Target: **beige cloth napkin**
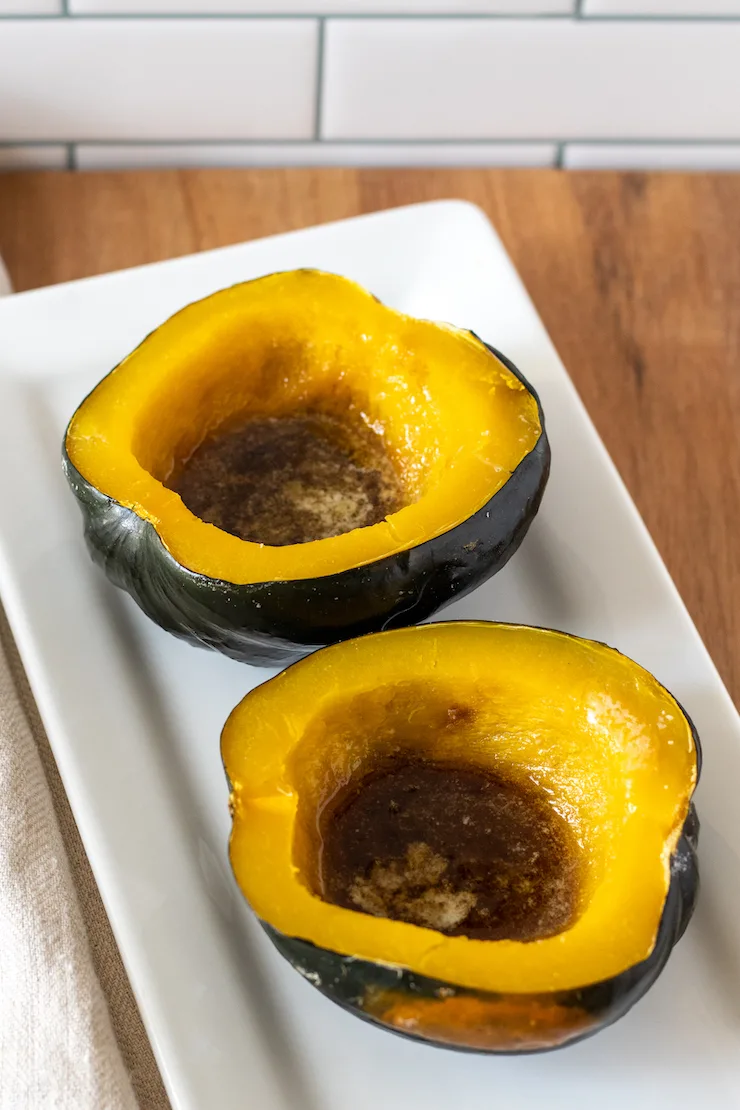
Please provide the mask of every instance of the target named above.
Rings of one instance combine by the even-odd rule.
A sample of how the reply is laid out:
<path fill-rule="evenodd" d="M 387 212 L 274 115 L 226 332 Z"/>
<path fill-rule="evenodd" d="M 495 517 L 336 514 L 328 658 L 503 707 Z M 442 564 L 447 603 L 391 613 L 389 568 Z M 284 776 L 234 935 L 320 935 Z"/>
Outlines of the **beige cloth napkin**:
<path fill-rule="evenodd" d="M 37 1110 L 67 1107 L 79 1110 L 135 1110 L 134 1094 L 113 1031 L 105 999 L 93 967 L 86 932 L 39 754 L 4 654 L 0 657 L 0 930 L 0 1106 L 5 1110 Z"/>
<path fill-rule="evenodd" d="M 167 1110 L 169 1104 L 96 887 L 27 681 L 4 617 L 0 609 L 0 1110 L 137 1110 Z M 0 293 L 11 291 L 0 259 Z"/>

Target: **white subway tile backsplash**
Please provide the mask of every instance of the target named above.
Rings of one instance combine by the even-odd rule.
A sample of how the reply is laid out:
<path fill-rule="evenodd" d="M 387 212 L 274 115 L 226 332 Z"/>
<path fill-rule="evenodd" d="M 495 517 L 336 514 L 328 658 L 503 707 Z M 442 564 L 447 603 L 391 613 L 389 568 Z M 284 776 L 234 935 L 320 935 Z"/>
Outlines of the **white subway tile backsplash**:
<path fill-rule="evenodd" d="M 0 16 L 14 16 L 57 15 L 63 11 L 62 0 L 0 0 Z"/>
<path fill-rule="evenodd" d="M 335 20 L 327 22 L 324 56 L 323 137 L 330 139 L 593 139 L 740 139 L 740 23 L 576 20 Z"/>
<path fill-rule="evenodd" d="M 276 15 L 286 13 L 292 15 L 366 15 L 389 14 L 415 15 L 448 14 L 454 15 L 477 14 L 485 15 L 500 14 L 516 15 L 571 14 L 575 11 L 576 0 L 70 0 L 70 10 L 75 14 L 192 14 L 199 13 L 207 15 L 230 14 Z"/>
<path fill-rule="evenodd" d="M 566 168 L 740 169 L 740 0 L 0 0 L 0 168 L 66 166 L 71 143 L 80 168 L 127 166 L 343 166 L 546 166 L 560 163 Z"/>
<path fill-rule="evenodd" d="M 81 144 L 75 148 L 75 163 L 79 169 L 109 169 L 135 167 L 199 167 L 372 166 L 496 166 L 543 167 L 556 165 L 557 145 L 553 143 L 528 144 L 524 143 L 468 143 L 408 144 L 315 142 L 284 144 Z"/>
<path fill-rule="evenodd" d="M 314 20 L 209 20 L 103 19 L 13 20 L 0 21 L 0 140 L 131 140 L 312 139 L 315 113 L 318 25 Z"/>
<path fill-rule="evenodd" d="M 67 169 L 68 158 L 66 145 L 54 145 L 0 145 L 0 172 L 11 170 L 36 169 Z"/>
<path fill-rule="evenodd" d="M 562 162 L 564 168 L 573 169 L 653 170 L 717 170 L 740 171 L 740 144 L 653 144 L 567 143 L 564 148 Z"/>
<path fill-rule="evenodd" d="M 630 16 L 688 16 L 703 17 L 740 15 L 740 0 L 584 0 L 582 14 L 586 16 L 607 15 Z"/>

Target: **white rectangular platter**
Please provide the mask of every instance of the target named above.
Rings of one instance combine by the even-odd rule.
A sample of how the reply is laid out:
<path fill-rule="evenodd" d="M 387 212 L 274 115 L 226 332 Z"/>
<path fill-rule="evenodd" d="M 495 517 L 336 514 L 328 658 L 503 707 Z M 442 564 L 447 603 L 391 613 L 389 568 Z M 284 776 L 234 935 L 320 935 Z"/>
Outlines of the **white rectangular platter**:
<path fill-rule="evenodd" d="M 506 254 L 483 214 L 471 205 L 452 201 L 410 207 L 0 300 L 0 588 L 81 833 L 176 1110 L 447 1110 L 531 1109 L 670 1110 L 740 1107 L 740 720 L 658 555 Z M 624 1020 L 590 1040 L 550 1055 L 518 1058 L 468 1056 L 417 1045 L 360 1023 L 323 998 L 281 960 L 249 916 L 227 865 L 227 790 L 219 758 L 219 729 L 235 702 L 270 674 L 179 643 L 153 625 L 90 564 L 83 544 L 79 514 L 60 472 L 60 446 L 65 422 L 84 394 L 149 331 L 188 302 L 222 287 L 272 271 L 303 266 L 320 268 L 353 277 L 397 309 L 471 328 L 510 356 L 541 393 L 552 446 L 553 472 L 540 513 L 520 551 L 497 578 L 445 611 L 444 616 L 501 619 L 545 625 L 604 640 L 633 656 L 672 690 L 692 715 L 704 742 L 705 766 L 699 793 L 703 886 L 697 915 L 657 984 Z"/>

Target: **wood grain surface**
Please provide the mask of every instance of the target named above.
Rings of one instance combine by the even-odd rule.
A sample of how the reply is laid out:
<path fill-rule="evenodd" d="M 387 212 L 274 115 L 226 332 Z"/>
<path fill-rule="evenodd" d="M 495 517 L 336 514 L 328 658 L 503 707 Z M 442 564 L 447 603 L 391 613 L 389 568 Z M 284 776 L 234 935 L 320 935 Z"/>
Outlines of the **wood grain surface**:
<path fill-rule="evenodd" d="M 737 704 L 740 700 L 740 175 L 567 173 L 557 171 L 417 170 L 339 170 L 181 171 L 77 174 L 45 173 L 0 175 L 0 248 L 18 290 L 85 276 L 398 205 L 444 197 L 464 197 L 479 204 L 494 222 L 595 422 L 631 492 Z"/>
<path fill-rule="evenodd" d="M 579 173 L 551 171 L 262 170 L 78 174 L 46 173 L 0 175 L 0 249 L 18 291 L 398 205 L 445 197 L 464 197 L 482 206 L 497 227 L 559 351 L 638 506 L 737 704 L 740 696 L 740 176 Z M 45 764 L 87 921 L 94 961 L 109 1003 L 114 1025 L 143 1110 L 163 1110 L 168 1104 L 49 752 Z M 44 753 L 43 730 L 37 720 L 35 732 Z"/>

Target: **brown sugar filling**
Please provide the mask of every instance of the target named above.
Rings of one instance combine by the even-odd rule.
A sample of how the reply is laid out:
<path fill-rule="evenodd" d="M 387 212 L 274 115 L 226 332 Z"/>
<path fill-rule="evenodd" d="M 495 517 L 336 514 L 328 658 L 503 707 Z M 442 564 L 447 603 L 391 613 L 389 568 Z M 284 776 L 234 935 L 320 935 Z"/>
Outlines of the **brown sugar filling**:
<path fill-rule="evenodd" d="M 319 822 L 322 842 L 319 875 L 322 898 L 341 906 L 434 929 L 448 935 L 464 935 L 473 939 L 530 941 L 561 933 L 576 917 L 579 891 L 578 847 L 570 827 L 549 804 L 545 792 L 533 784 L 523 785 L 477 768 L 418 762 L 390 766 L 372 772 L 340 793 L 324 808 Z"/>
<path fill-rule="evenodd" d="M 195 516 L 244 540 L 277 546 L 310 542 L 376 524 L 406 504 L 398 474 L 385 449 L 382 437 L 363 425 L 352 427 L 330 415 L 306 413 L 286 417 L 253 419 L 209 439 L 196 449 L 169 484 Z"/>

